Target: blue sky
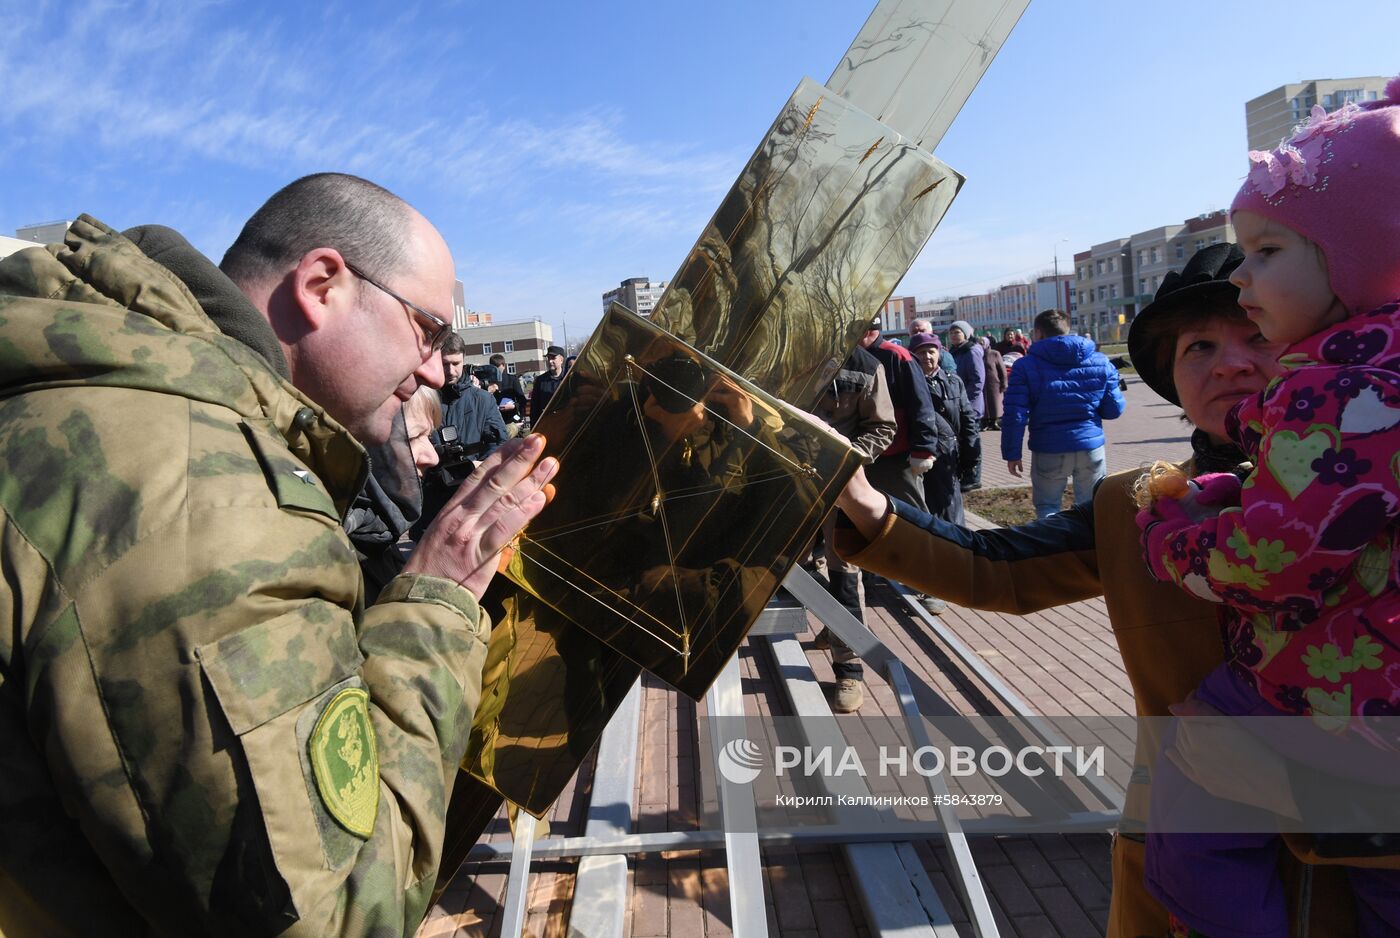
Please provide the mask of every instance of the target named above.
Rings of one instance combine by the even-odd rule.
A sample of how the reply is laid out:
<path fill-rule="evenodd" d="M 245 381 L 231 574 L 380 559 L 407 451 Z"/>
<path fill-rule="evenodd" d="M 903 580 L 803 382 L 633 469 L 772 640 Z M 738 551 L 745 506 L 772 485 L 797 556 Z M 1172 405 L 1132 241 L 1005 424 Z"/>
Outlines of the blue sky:
<path fill-rule="evenodd" d="M 599 319 L 601 293 L 626 276 L 670 277 L 800 77 L 826 78 L 873 5 L 873 0 L 478 2 L 292 4 L 252 2 L 0 2 L 0 235 L 18 226 L 88 212 L 119 228 L 153 221 L 172 225 L 217 260 L 251 212 L 277 187 L 307 172 L 334 169 L 365 175 L 403 195 L 438 225 L 452 247 L 470 306 L 505 320 L 538 316 L 576 339 Z M 1314 2 L 1179 2 L 1174 5 L 1035 0 L 936 152 L 969 181 L 898 291 L 925 297 L 974 292 L 1039 272 L 1092 244 L 1227 205 L 1245 170 L 1244 101 L 1290 80 L 1400 73 L 1400 3 L 1382 0 L 1327 9 Z"/>

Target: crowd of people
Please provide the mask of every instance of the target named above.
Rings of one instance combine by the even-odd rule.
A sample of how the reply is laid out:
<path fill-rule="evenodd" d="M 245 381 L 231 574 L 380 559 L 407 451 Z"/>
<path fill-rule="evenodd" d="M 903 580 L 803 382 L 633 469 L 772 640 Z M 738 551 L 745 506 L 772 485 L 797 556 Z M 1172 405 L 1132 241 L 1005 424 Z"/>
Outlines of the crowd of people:
<path fill-rule="evenodd" d="M 455 268 L 444 239 L 422 214 L 385 189 L 355 176 L 324 172 L 286 185 L 256 212 L 217 266 L 168 227 L 117 230 L 81 215 L 60 245 L 24 250 L 0 262 L 0 356 L 5 360 L 0 495 L 5 626 L 0 632 L 0 933 L 409 934 L 422 922 L 438 875 L 447 805 L 479 700 L 490 625 L 479 604 L 505 547 L 547 503 L 558 464 L 528 427 L 568 376 L 564 350 L 553 345 L 528 394 L 500 357 L 472 367 L 449 319 Z M 1055 309 L 992 342 L 959 320 L 942 340 L 923 319 L 897 344 L 873 320 L 816 410 L 864 459 L 823 530 L 829 589 L 854 616 L 862 616 L 861 570 L 919 588 L 931 613 L 955 604 L 1018 614 L 1102 595 L 1141 716 L 1187 716 L 1164 735 L 1140 734 L 1125 823 L 1114 840 L 1110 935 L 1278 936 L 1400 934 L 1400 842 L 1388 832 L 1181 833 L 1172 818 L 1229 805 L 1301 820 L 1289 779 L 1342 779 L 1393 794 L 1400 738 L 1400 476 L 1400 78 L 1374 103 L 1321 111 L 1276 150 L 1258 153 L 1231 210 L 1240 245 L 1211 245 L 1170 276 L 1132 323 L 1128 353 L 1143 382 L 1183 410 L 1194 429 L 1174 487 L 1146 485 L 1140 468 L 1107 476 L 1102 425 L 1125 409 L 1117 369 Z M 1002 458 L 1017 476 L 1028 448 L 1035 522 L 986 532 L 967 528 L 962 495 L 982 486 L 983 432 L 999 432 Z M 1190 717 L 1296 716 L 1289 750 L 1230 771 Z M 857 711 L 863 698 L 860 660 L 831 635 L 836 711 Z M 446 493 L 427 503 L 432 472 Z"/>

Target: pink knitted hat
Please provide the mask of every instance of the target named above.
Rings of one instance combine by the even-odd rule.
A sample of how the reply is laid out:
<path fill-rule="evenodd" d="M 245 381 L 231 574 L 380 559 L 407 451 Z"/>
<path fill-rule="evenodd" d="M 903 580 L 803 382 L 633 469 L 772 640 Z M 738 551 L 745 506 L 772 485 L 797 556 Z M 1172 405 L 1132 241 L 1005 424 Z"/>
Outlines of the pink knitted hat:
<path fill-rule="evenodd" d="M 1326 260 L 1332 290 L 1351 314 L 1364 313 L 1400 297 L 1400 80 L 1400 76 L 1387 83 L 1383 99 L 1361 105 L 1350 103 L 1329 115 L 1321 106 L 1314 106 L 1309 120 L 1275 151 L 1250 151 L 1251 171 L 1231 206 L 1232 214 L 1243 209 L 1282 223 L 1318 245 Z"/>

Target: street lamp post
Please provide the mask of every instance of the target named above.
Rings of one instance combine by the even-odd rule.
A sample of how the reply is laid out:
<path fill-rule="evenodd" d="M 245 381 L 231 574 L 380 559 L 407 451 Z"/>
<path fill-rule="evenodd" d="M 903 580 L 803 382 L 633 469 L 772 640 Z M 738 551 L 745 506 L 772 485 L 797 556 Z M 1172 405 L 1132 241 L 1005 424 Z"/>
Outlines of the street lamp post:
<path fill-rule="evenodd" d="M 1065 298 L 1061 286 L 1059 279 L 1058 264 L 1058 248 L 1059 244 L 1068 242 L 1069 238 L 1062 238 L 1055 242 L 1053 249 L 1053 261 L 1054 281 L 1058 307 Z M 1068 302 L 1064 302 L 1066 315 L 1070 313 Z M 1071 326 L 1074 327 L 1073 319 L 1071 316 Z"/>

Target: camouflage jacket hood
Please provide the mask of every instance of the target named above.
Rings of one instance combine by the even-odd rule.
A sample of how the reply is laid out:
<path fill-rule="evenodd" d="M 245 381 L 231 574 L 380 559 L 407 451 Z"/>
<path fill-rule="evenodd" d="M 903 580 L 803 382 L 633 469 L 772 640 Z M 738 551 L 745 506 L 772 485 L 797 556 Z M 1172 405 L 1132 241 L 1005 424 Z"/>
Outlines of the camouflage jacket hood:
<path fill-rule="evenodd" d="M 268 420 L 293 453 L 323 481 L 342 516 L 365 480 L 365 451 L 348 432 L 286 380 L 286 362 L 268 324 L 225 276 L 172 230 L 153 226 L 131 230 L 132 239 L 83 214 L 72 224 L 63 244 L 24 250 L 0 262 L 0 304 L 6 296 L 66 301 L 85 305 L 66 307 L 50 316 L 31 306 L 0 306 L 0 397 L 43 388 L 102 386 L 141 389 L 229 407 L 245 418 Z M 169 264 L 170 268 L 148 256 L 143 246 Z M 221 314 L 217 324 L 205 309 Z"/>
<path fill-rule="evenodd" d="M 358 442 L 278 373 L 282 353 L 264 320 L 211 265 L 169 229 L 138 229 L 125 236 L 82 216 L 61 245 L 29 248 L 0 262 L 0 593 L 0 870 L 0 934 L 412 935 L 423 919 L 442 857 L 446 810 L 478 704 L 490 625 L 472 593 L 455 581 L 409 572 L 394 577 L 368 606 L 359 563 L 341 520 L 365 476 L 366 454 Z"/>

